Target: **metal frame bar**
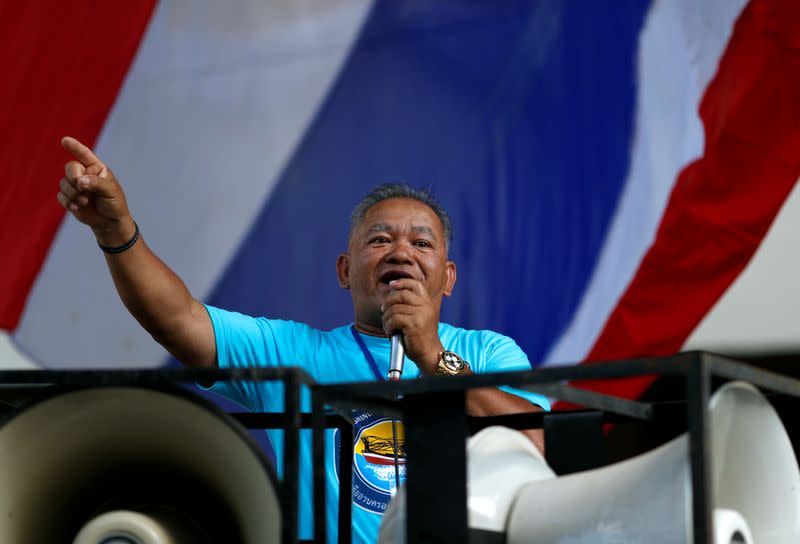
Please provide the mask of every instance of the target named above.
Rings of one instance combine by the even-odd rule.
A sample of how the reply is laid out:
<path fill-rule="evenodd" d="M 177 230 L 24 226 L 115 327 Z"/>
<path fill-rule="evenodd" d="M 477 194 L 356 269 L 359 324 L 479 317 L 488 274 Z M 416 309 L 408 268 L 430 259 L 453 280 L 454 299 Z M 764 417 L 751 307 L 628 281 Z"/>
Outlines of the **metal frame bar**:
<path fill-rule="evenodd" d="M 713 541 L 713 527 L 711 498 L 713 491 L 711 478 L 712 470 L 712 461 L 709 440 L 710 434 L 708 404 L 710 393 L 710 367 L 702 355 L 688 371 L 686 379 L 689 451 L 692 495 L 693 544 L 709 543 Z"/>
<path fill-rule="evenodd" d="M 441 424 L 438 417 L 430 417 L 431 411 L 442 410 L 450 419 L 452 406 L 463 402 L 464 391 L 474 388 L 507 385 L 537 392 L 575 402 L 602 413 L 602 421 L 637 420 L 657 422 L 663 407 L 640 401 L 632 401 L 581 389 L 562 383 L 567 380 L 590 381 L 650 375 L 676 375 L 684 378 L 686 386 L 686 420 L 689 434 L 692 483 L 694 544 L 710 541 L 713 527 L 710 504 L 712 471 L 709 441 L 708 403 L 712 377 L 747 381 L 760 388 L 800 398 L 800 380 L 709 353 L 689 352 L 669 357 L 652 358 L 464 377 L 435 377 L 397 382 L 363 382 L 319 386 L 300 368 L 96 370 L 20 370 L 0 371 L 0 400 L 33 398 L 53 386 L 118 386 L 131 385 L 154 386 L 181 383 L 228 381 L 283 381 L 285 389 L 285 410 L 282 414 L 259 413 L 229 413 L 249 428 L 284 428 L 286 433 L 284 444 L 284 477 L 279 491 L 284 512 L 283 542 L 297 542 L 299 451 L 299 429 L 311 427 L 314 462 L 314 497 L 315 541 L 324 543 L 327 535 L 324 478 L 325 447 L 324 428 L 338 427 L 341 432 L 339 517 L 339 541 L 348 542 L 351 537 L 353 429 L 347 419 L 325 413 L 326 405 L 347 412 L 356 407 L 396 417 L 411 416 L 415 428 Z M 519 414 L 486 418 L 464 418 L 465 424 L 456 426 L 464 439 L 467 432 L 498 422 L 519 429 L 542 427 L 543 414 Z M 441 519 L 441 512 L 432 507 L 409 516 L 408 523 L 425 532 L 434 523 L 447 528 L 441 542 L 459 542 L 466 523 L 455 530 Z M 408 485 L 413 486 L 411 479 L 436 480 L 428 473 L 436 464 L 411 458 L 436 450 L 436 443 L 422 449 L 410 447 Z M 459 485 L 438 487 L 437 496 L 443 504 L 466 505 L 466 487 Z M 299 392 L 303 385 L 310 387 L 312 394 L 312 413 L 301 415 Z M 450 448 L 448 462 L 455 467 L 466 466 L 466 454 L 462 448 Z M 434 441 L 442 437 L 426 429 L 418 434 L 407 427 L 407 434 Z M 422 398 L 429 417 L 415 417 L 413 404 L 421 405 Z M 394 400 L 397 394 L 404 395 L 402 400 Z"/>
<path fill-rule="evenodd" d="M 352 426 L 346 426 L 341 429 L 340 440 L 339 479 L 340 479 L 338 511 L 338 524 L 339 528 L 338 539 L 339 543 L 350 543 L 352 539 L 352 485 L 354 446 L 354 434 Z"/>
<path fill-rule="evenodd" d="M 423 380 L 377 383 L 357 383 L 317 386 L 324 394 L 329 406 L 349 408 L 369 406 L 373 411 L 395 416 L 398 410 L 404 413 L 410 411 L 403 400 L 395 404 L 390 399 L 399 394 L 407 398 L 422 395 L 434 400 L 431 410 L 441 406 L 434 401 L 439 397 L 448 397 L 447 393 L 475 388 L 506 385 L 537 392 L 582 404 L 603 414 L 599 421 L 630 419 L 657 422 L 660 414 L 674 411 L 679 406 L 661 406 L 650 403 L 623 399 L 578 388 L 562 383 L 567 380 L 587 381 L 626 378 L 649 375 L 675 375 L 684 378 L 686 389 L 686 403 L 685 418 L 689 435 L 691 482 L 693 502 L 692 513 L 694 544 L 710 542 L 713 534 L 713 519 L 711 515 L 712 473 L 709 437 L 708 403 L 711 391 L 711 378 L 718 377 L 748 381 L 759 388 L 800 397 L 800 380 L 781 375 L 720 356 L 701 352 L 686 352 L 670 357 L 640 359 L 496 374 L 459 377 L 427 377 Z M 486 422 L 475 421 L 483 418 L 469 418 L 470 428 L 483 427 L 492 422 L 509 422 L 517 429 L 540 427 L 543 420 L 541 414 L 497 416 Z M 437 498 L 451 505 L 466 505 L 466 490 L 459 486 L 439 486 Z M 407 534 L 437 522 L 442 525 L 441 510 L 426 508 L 423 514 L 426 518 L 413 520 L 409 509 Z M 461 542 L 461 533 L 451 527 L 437 534 L 436 542 Z M 437 477 L 436 472 L 413 472 L 409 469 L 407 487 L 410 493 L 413 478 L 432 481 Z M 447 462 L 459 465 L 465 461 L 466 453 L 451 452 Z M 430 432 L 429 451 L 436 452 L 441 445 Z M 408 463 L 412 463 L 413 453 L 409 447 Z M 427 425 L 426 420 L 416 420 L 416 425 Z"/>
<path fill-rule="evenodd" d="M 179 383 L 212 383 L 218 381 L 270 381 L 283 380 L 290 376 L 295 377 L 300 384 L 310 386 L 316 383 L 303 369 L 291 367 L 274 367 L 270 368 L 232 368 L 228 369 L 204 368 L 134 369 L 72 370 L 0 370 L 0 396 L 6 387 L 15 385 L 29 387 L 34 385 L 45 386 L 51 385 L 74 386 L 115 385 L 165 385 Z"/>
<path fill-rule="evenodd" d="M 324 432 L 325 428 L 325 420 L 324 405 L 319 395 L 312 395 L 312 446 L 313 472 L 313 499 L 314 527 L 314 542 L 327 543 L 327 531 L 325 485 L 325 468 L 324 464 L 325 448 Z M 316 462 L 317 458 L 324 461 Z"/>
<path fill-rule="evenodd" d="M 281 501 L 283 505 L 293 505 L 287 510 L 283 510 L 282 535 L 282 540 L 285 544 L 296 543 L 299 520 L 299 453 L 300 431 L 300 385 L 295 375 L 289 375 L 283 380 L 284 388 L 284 413 L 287 420 L 284 429 L 283 454 L 283 476 L 280 489 Z"/>
<path fill-rule="evenodd" d="M 405 435 L 407 454 L 406 464 L 407 476 L 406 482 L 407 542 L 463 543 L 468 541 L 467 503 L 467 469 L 464 443 L 467 433 L 465 406 L 466 391 L 453 391 L 445 393 L 409 394 L 404 400 Z M 435 455 L 429 455 L 431 449 L 435 449 Z"/>
<path fill-rule="evenodd" d="M 604 452 L 603 413 L 599 411 L 566 411 L 545 414 L 543 418 L 544 428 L 544 440 L 546 445 L 545 458 L 551 469 L 559 476 L 581 471 L 598 468 L 606 464 Z"/>

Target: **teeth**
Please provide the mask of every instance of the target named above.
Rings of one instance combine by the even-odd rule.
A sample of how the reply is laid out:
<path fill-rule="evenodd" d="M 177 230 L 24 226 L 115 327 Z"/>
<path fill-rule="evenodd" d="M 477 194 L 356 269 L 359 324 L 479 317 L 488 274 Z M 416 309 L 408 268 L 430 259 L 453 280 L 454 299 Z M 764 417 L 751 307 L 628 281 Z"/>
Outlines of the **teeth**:
<path fill-rule="evenodd" d="M 387 274 L 387 275 L 381 278 L 379 282 L 384 283 L 388 284 L 390 281 L 407 278 L 411 277 L 409 275 L 397 274 Z"/>

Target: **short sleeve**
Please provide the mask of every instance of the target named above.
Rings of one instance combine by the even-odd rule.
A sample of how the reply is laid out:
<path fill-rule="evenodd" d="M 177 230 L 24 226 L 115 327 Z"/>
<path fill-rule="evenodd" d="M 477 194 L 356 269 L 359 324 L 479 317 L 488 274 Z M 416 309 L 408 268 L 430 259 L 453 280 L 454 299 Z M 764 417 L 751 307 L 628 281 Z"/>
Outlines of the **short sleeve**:
<path fill-rule="evenodd" d="M 306 354 L 309 344 L 309 326 L 295 322 L 252 317 L 206 305 L 214 329 L 218 368 L 232 368 L 292 366 L 302 367 L 314 376 L 313 360 Z M 218 382 L 209 389 L 253 411 L 268 411 L 281 408 L 270 405 L 277 402 L 283 397 L 278 388 L 268 381 L 257 384 L 250 382 Z"/>
<path fill-rule="evenodd" d="M 509 337 L 489 331 L 484 332 L 490 336 L 484 340 L 487 352 L 484 372 L 503 372 L 527 370 L 531 370 L 532 367 L 526 355 L 518 345 Z M 507 386 L 501 386 L 500 389 L 524 398 L 530 402 L 537 405 L 546 411 L 550 411 L 551 406 L 548 398 L 539 394 Z"/>

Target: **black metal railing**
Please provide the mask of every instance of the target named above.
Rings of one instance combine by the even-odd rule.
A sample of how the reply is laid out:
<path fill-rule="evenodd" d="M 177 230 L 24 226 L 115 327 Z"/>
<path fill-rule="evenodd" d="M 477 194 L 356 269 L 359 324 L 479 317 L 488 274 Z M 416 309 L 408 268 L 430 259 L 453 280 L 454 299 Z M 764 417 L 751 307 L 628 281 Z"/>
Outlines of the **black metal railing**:
<path fill-rule="evenodd" d="M 353 434 L 352 421 L 340 415 L 359 409 L 405 419 L 407 457 L 407 536 L 409 542 L 459 543 L 477 540 L 467 527 L 466 453 L 463 445 L 467 435 L 487 426 L 498 424 L 518 429 L 545 428 L 549 463 L 557 465 L 560 439 L 570 434 L 580 436 L 583 445 L 593 435 L 595 447 L 602 441 L 601 425 L 610 422 L 636 421 L 655 424 L 664 419 L 684 417 L 689 439 L 694 544 L 712 541 L 711 466 L 708 420 L 708 406 L 712 379 L 744 380 L 767 392 L 800 397 L 800 380 L 709 353 L 691 352 L 671 356 L 461 377 L 434 377 L 396 382 L 363 382 L 329 385 L 316 384 L 306 372 L 296 368 L 105 370 L 40 370 L 0 371 L 0 406 L 10 410 L 57 387 L 112 386 L 156 386 L 223 381 L 281 381 L 284 387 L 285 411 L 280 413 L 228 413 L 244 426 L 253 429 L 284 429 L 284 467 L 279 492 L 282 510 L 282 543 L 297 542 L 300 429 L 312 429 L 314 542 L 327 542 L 325 479 L 325 428 L 337 428 L 341 430 L 339 516 L 339 542 L 351 542 Z M 466 390 L 504 385 L 536 392 L 583 406 L 585 410 L 548 413 L 517 414 L 479 418 L 464 415 Z M 649 376 L 677 376 L 684 381 L 685 398 L 666 406 L 655 403 L 630 400 L 573 387 L 567 383 Z M 311 413 L 301 413 L 300 393 L 302 386 L 311 389 Z M 591 448 L 582 447 L 583 463 L 593 467 Z"/>

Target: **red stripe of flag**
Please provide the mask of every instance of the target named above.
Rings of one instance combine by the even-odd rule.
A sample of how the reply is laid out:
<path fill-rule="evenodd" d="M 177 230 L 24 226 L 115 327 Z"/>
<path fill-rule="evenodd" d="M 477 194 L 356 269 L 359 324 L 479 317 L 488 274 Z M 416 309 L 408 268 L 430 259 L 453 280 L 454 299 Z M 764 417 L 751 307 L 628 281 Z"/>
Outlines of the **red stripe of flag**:
<path fill-rule="evenodd" d="M 654 242 L 586 359 L 587 363 L 675 353 L 749 262 L 800 175 L 800 32 L 800 3 L 795 0 L 753 0 L 740 15 L 716 74 L 702 99 L 700 113 L 705 133 L 705 154 L 680 172 Z M 653 376 L 609 382 L 575 382 L 576 386 L 628 398 L 638 397 L 655 380 Z"/>
<path fill-rule="evenodd" d="M 6 139 L 0 149 L 0 159 L 4 172 L 3 189 L 0 193 L 0 246 L 3 256 L 0 268 L 0 329 L 12 329 L 16 327 L 32 284 L 39 271 L 64 213 L 55 196 L 67 157 L 60 147 L 60 138 L 67 133 L 93 145 L 112 106 L 152 13 L 156 0 L 129 2 L 99 2 L 92 0 L 75 0 L 68 2 L 5 2 L 0 9 L 0 74 L 4 75 L 0 89 L 0 124 Z M 64 288 L 69 289 L 69 278 L 65 278 Z"/>

